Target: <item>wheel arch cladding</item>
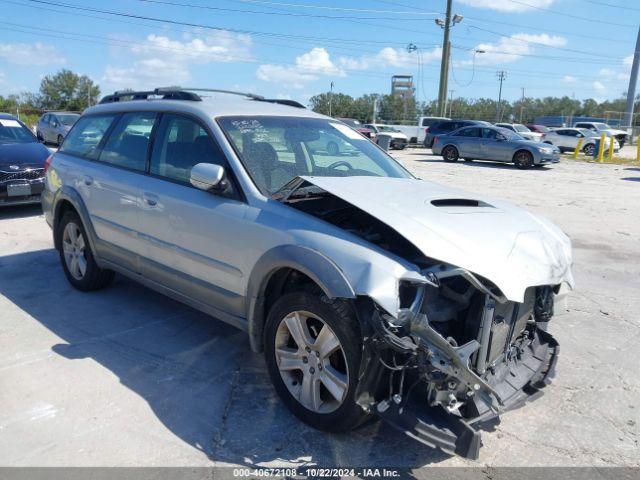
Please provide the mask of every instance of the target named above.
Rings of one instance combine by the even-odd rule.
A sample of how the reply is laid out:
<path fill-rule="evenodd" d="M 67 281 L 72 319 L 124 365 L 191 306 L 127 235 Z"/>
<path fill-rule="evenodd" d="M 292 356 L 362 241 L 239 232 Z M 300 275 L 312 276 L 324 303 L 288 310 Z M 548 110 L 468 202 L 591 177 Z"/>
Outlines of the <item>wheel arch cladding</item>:
<path fill-rule="evenodd" d="M 57 234 L 57 228 L 61 219 L 67 211 L 75 211 L 79 216 L 85 229 L 92 251 L 95 252 L 95 231 L 91 222 L 88 211 L 79 193 L 71 187 L 67 186 L 63 186 L 58 191 L 53 202 L 53 219 L 54 245 L 56 249 L 60 250 L 60 240 Z"/>
<path fill-rule="evenodd" d="M 262 340 L 264 324 L 267 313 L 265 302 L 265 296 L 271 281 L 282 281 L 278 273 L 295 271 L 307 277 L 321 289 L 325 295 L 331 298 L 356 298 L 354 291 L 344 274 L 334 262 L 319 252 L 308 248 L 294 245 L 282 245 L 274 248 L 266 252 L 256 263 L 250 275 L 247 287 L 247 317 L 250 340 L 252 350 L 259 352 L 263 350 Z"/>

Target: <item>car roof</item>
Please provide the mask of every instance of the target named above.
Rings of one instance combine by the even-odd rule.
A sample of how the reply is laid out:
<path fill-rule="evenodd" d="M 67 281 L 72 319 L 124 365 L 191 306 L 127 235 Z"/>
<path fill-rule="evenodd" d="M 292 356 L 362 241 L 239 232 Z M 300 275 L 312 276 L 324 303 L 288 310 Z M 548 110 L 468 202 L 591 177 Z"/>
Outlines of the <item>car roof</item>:
<path fill-rule="evenodd" d="M 44 113 L 47 114 L 56 114 L 75 115 L 79 115 L 81 114 L 77 112 L 67 111 L 48 111 Z"/>
<path fill-rule="evenodd" d="M 214 92 L 199 94 L 201 101 L 168 99 L 157 98 L 125 101 L 118 101 L 98 104 L 85 110 L 84 114 L 90 114 L 112 112 L 143 111 L 161 111 L 184 112 L 206 117 L 214 118 L 222 116 L 242 116 L 246 115 L 257 116 L 263 115 L 268 116 L 289 116 L 319 118 L 335 120 L 330 117 L 324 116 L 307 109 L 259 100 L 246 96 Z"/>
<path fill-rule="evenodd" d="M 0 112 L 0 118 L 3 119 L 11 119 L 18 120 L 16 119 L 18 118 L 11 114 L 3 112 Z"/>

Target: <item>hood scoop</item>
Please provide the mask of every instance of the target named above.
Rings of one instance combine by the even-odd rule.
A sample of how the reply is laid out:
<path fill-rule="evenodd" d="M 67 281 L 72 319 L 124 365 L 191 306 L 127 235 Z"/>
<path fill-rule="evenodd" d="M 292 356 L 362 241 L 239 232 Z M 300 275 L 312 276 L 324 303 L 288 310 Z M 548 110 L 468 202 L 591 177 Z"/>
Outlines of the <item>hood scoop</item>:
<path fill-rule="evenodd" d="M 437 199 L 431 200 L 431 204 L 436 207 L 473 207 L 494 208 L 494 207 L 485 202 L 479 200 L 463 198 L 448 198 L 446 199 Z"/>

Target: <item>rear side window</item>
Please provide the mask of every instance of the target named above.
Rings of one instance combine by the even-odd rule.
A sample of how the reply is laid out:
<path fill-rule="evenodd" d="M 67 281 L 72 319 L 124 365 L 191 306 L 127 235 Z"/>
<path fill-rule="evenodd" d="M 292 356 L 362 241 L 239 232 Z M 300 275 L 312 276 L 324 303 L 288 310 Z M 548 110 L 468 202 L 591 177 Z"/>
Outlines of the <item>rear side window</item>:
<path fill-rule="evenodd" d="M 146 161 L 151 132 L 153 128 L 157 114 L 153 112 L 124 113 L 114 128 L 103 148 L 98 160 L 120 167 L 141 171 L 145 171 L 146 167 Z"/>
<path fill-rule="evenodd" d="M 200 124 L 190 118 L 173 114 L 164 114 L 160 122 L 153 149 L 150 169 L 151 173 L 174 180 L 189 183 L 191 168 L 198 163 L 211 163 L 220 165 L 226 168 L 226 160 L 221 151 Z"/>
<path fill-rule="evenodd" d="M 449 131 L 459 128 L 455 122 L 443 122 L 437 126 L 439 130 L 446 132 Z M 462 124 L 459 126 L 463 126 Z"/>
<path fill-rule="evenodd" d="M 96 160 L 99 154 L 98 147 L 102 139 L 116 117 L 116 114 L 107 114 L 105 115 L 93 115 L 82 117 L 74 126 L 67 136 L 60 150 L 61 152 Z"/>
<path fill-rule="evenodd" d="M 476 137 L 476 138 L 481 136 L 481 132 L 480 128 L 474 127 L 470 127 L 472 128 L 464 128 L 458 131 L 455 135 L 456 136 L 469 137 Z"/>

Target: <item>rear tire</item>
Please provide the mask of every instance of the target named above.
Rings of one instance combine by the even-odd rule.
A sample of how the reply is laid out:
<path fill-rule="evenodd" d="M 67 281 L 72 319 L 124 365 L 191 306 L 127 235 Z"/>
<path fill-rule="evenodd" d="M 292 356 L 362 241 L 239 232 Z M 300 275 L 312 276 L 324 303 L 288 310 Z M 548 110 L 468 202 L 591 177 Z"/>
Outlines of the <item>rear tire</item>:
<path fill-rule="evenodd" d="M 534 161 L 533 156 L 530 152 L 523 150 L 516 152 L 513 158 L 513 162 L 518 169 L 528 169 L 534 166 Z"/>
<path fill-rule="evenodd" d="M 289 410 L 302 421 L 317 429 L 333 432 L 349 431 L 357 427 L 369 417 L 355 401 L 355 396 L 361 359 L 362 339 L 357 319 L 349 304 L 339 299 L 329 299 L 318 289 L 311 292 L 294 292 L 283 295 L 274 304 L 268 313 L 264 333 L 264 354 L 270 377 L 276 391 Z M 330 343 L 319 339 L 332 338 L 334 347 L 330 356 L 322 353 L 321 345 Z M 332 387 L 333 394 L 327 386 Z"/>
<path fill-rule="evenodd" d="M 445 147 L 444 147 L 441 153 L 444 161 L 449 163 L 453 163 L 458 161 L 459 157 L 459 153 L 456 147 L 450 145 Z"/>
<path fill-rule="evenodd" d="M 583 153 L 587 156 L 593 156 L 595 152 L 595 145 L 593 144 L 588 144 L 583 147 Z"/>
<path fill-rule="evenodd" d="M 56 230 L 56 244 L 60 245 L 60 259 L 66 278 L 73 287 L 82 291 L 92 291 L 104 288 L 112 282 L 115 275 L 113 271 L 99 268 L 96 262 L 83 224 L 78 214 L 74 211 L 67 211 L 59 223 Z"/>

